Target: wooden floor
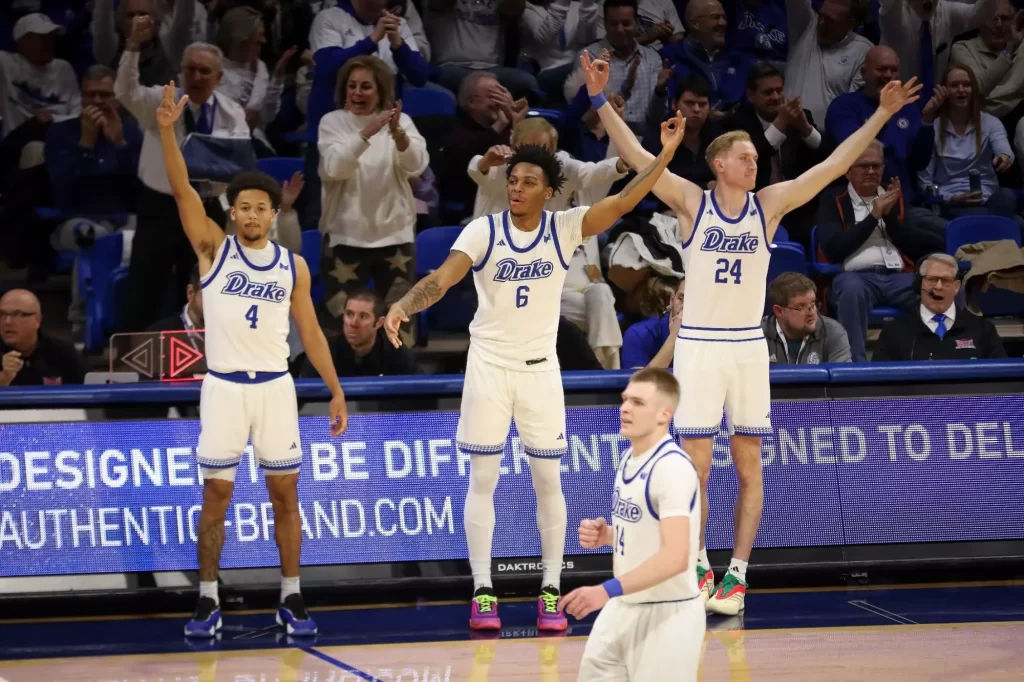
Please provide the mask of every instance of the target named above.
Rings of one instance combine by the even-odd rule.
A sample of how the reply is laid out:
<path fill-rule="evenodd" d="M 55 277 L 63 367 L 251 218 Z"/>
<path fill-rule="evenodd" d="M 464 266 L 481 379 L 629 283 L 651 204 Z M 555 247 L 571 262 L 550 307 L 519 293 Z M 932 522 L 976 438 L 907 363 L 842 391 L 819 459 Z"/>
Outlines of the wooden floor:
<path fill-rule="evenodd" d="M 586 639 L 573 637 L 564 639 L 519 639 L 334 647 L 317 646 L 311 651 L 293 649 L 10 661 L 0 661 L 0 681 L 17 682 L 355 682 L 366 679 L 387 682 L 574 682 Z M 700 678 L 701 682 L 942 682 L 983 682 L 1024 680 L 1024 622 L 951 625 L 913 625 L 708 632 Z"/>

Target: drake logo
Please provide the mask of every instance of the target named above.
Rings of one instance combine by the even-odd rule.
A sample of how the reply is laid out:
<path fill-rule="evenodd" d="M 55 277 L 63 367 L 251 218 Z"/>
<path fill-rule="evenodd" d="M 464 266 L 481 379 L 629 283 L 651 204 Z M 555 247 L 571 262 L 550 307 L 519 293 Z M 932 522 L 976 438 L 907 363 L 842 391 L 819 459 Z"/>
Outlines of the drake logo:
<path fill-rule="evenodd" d="M 613 497 L 613 506 L 612 515 L 625 521 L 633 523 L 638 522 L 642 517 L 642 511 L 640 507 L 630 499 L 622 499 L 619 495 L 619 491 L 616 490 Z"/>
<path fill-rule="evenodd" d="M 284 288 L 273 282 L 262 283 L 258 282 L 251 282 L 245 273 L 236 271 L 227 275 L 227 282 L 220 293 L 261 301 L 274 302 L 282 302 L 286 296 L 286 292 Z"/>
<path fill-rule="evenodd" d="M 722 227 L 714 226 L 706 229 L 704 241 L 701 247 L 702 251 L 733 253 L 746 253 L 751 254 L 756 253 L 759 242 L 758 237 L 748 232 L 741 235 L 727 235 Z"/>
<path fill-rule="evenodd" d="M 497 282 L 519 281 L 549 278 L 553 271 L 553 266 L 551 262 L 538 259 L 526 264 L 520 264 L 511 257 L 497 262 L 497 272 L 493 280 Z"/>

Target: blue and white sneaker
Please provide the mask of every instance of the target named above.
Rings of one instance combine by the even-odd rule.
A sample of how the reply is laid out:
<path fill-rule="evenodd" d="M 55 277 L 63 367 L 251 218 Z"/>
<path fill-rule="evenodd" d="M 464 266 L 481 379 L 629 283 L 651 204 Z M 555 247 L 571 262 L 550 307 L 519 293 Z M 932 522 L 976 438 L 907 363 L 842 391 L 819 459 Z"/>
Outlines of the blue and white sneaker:
<path fill-rule="evenodd" d="M 288 596 L 279 606 L 276 618 L 278 625 L 285 627 L 287 634 L 298 636 L 312 636 L 317 634 L 317 625 L 310 617 L 301 594 L 296 593 Z"/>
<path fill-rule="evenodd" d="M 217 602 L 209 597 L 201 597 L 191 620 L 185 626 L 184 631 L 185 637 L 206 638 L 214 638 L 222 626 L 221 611 Z"/>

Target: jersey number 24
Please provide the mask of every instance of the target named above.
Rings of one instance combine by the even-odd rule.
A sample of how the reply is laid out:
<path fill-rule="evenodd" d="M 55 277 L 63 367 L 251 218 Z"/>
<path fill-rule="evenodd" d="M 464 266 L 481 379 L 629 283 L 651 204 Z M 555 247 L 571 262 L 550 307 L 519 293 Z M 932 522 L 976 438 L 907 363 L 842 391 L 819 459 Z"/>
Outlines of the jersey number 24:
<path fill-rule="evenodd" d="M 738 259 L 731 261 L 725 258 L 716 260 L 716 265 L 719 266 L 715 273 L 715 282 L 727 284 L 729 283 L 728 277 L 732 276 L 734 284 L 740 284 L 742 273 L 742 260 Z"/>

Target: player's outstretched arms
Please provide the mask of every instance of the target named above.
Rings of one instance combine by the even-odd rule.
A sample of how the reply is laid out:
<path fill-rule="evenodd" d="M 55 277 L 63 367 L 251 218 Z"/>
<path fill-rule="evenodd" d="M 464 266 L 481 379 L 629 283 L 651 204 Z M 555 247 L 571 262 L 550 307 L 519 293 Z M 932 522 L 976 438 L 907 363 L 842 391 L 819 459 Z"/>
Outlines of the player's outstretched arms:
<path fill-rule="evenodd" d="M 619 219 L 638 205 L 641 200 L 649 193 L 673 157 L 682 140 L 685 129 L 685 120 L 678 111 L 675 116 L 662 123 L 662 149 L 658 156 L 634 177 L 620 193 L 603 199 L 589 209 L 584 216 L 582 224 L 582 237 L 586 238 L 606 231 Z"/>
<path fill-rule="evenodd" d="M 613 544 L 613 535 L 614 531 L 612 526 L 608 525 L 604 518 L 599 518 L 595 519 L 583 519 L 580 524 L 579 531 L 579 541 L 581 546 L 587 549 L 595 549 Z"/>
<path fill-rule="evenodd" d="M 880 103 L 878 108 L 865 124 L 839 145 L 830 156 L 795 179 L 771 185 L 758 192 L 758 198 L 764 211 L 769 240 L 771 240 L 779 222 L 787 213 L 808 203 L 833 181 L 846 173 L 892 116 L 905 106 L 916 102 L 919 98 L 916 94 L 923 86 L 915 84 L 916 78 L 911 78 L 905 85 L 893 80 L 885 86 L 880 95 Z"/>
<path fill-rule="evenodd" d="M 580 58 L 585 76 L 587 89 L 600 119 L 621 157 L 634 169 L 643 169 L 654 161 L 655 157 L 644 148 L 625 122 L 607 102 L 601 104 L 592 98 L 603 99 L 603 94 L 608 82 L 609 70 L 607 61 L 603 59 L 593 60 L 588 52 L 584 51 Z M 656 196 L 672 209 L 678 215 L 692 215 L 686 206 L 692 203 L 693 211 L 697 211 L 702 195 L 702 189 L 693 183 L 668 171 L 664 171 L 657 177 L 652 189 Z"/>
<path fill-rule="evenodd" d="M 156 114 L 165 166 L 173 196 L 176 201 L 184 230 L 200 262 L 200 274 L 209 272 L 215 252 L 225 238 L 225 233 L 208 218 L 200 196 L 190 184 L 186 165 L 174 131 L 174 126 L 188 102 L 188 96 L 184 95 L 176 104 L 176 84 L 172 81 L 164 87 L 163 98 Z"/>
<path fill-rule="evenodd" d="M 392 305 L 384 321 L 384 329 L 389 339 L 397 349 L 402 343 L 399 333 L 400 324 L 409 321 L 409 316 L 424 310 L 442 298 L 449 289 L 463 279 L 473 265 L 472 259 L 467 254 L 453 249 L 439 268 L 416 283 L 402 299 Z"/>
<path fill-rule="evenodd" d="M 318 322 L 310 294 L 311 278 L 308 266 L 302 256 L 294 255 L 295 283 L 291 298 L 291 312 L 307 357 L 325 383 L 332 395 L 330 406 L 330 425 L 332 437 L 341 435 L 347 429 L 347 408 L 344 394 L 339 382 L 327 340 Z"/>

